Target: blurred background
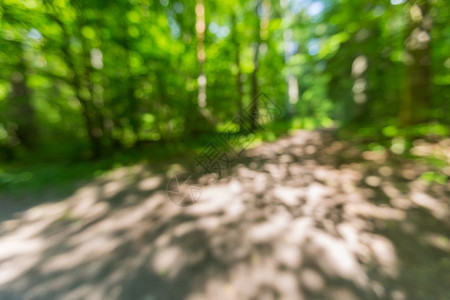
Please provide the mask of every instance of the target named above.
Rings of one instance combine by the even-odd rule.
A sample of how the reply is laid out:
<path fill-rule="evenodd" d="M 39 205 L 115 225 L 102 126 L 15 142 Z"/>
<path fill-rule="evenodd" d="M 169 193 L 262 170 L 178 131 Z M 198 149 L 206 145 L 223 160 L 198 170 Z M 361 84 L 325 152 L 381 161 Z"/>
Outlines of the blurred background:
<path fill-rule="evenodd" d="M 445 1 L 308 1 L 304 0 L 260 1 L 113 1 L 20 1 L 4 0 L 1 6 L 0 59 L 0 157 L 2 162 L 53 162 L 105 157 L 144 144 L 190 139 L 225 126 L 260 92 L 264 92 L 284 108 L 284 127 L 309 129 L 324 127 L 350 128 L 353 134 L 375 141 L 396 139 L 407 147 L 409 136 L 431 134 L 440 136 L 448 134 L 450 86 L 450 45 L 449 8 Z"/>
<path fill-rule="evenodd" d="M 78 214 L 58 206 L 30 212 L 32 223 L 14 223 L 2 228 L 14 236 L 26 224 L 45 230 L 37 220 L 49 214 L 54 216 L 56 232 L 64 233 L 59 242 L 64 243 L 76 236 L 72 228 L 110 219 L 114 210 L 139 201 L 150 201 L 146 208 L 157 207 L 158 199 L 148 200 L 164 189 L 167 178 L 151 176 L 167 173 L 173 163 L 181 163 L 199 153 L 211 139 L 228 128 L 236 128 L 235 117 L 241 117 L 252 127 L 256 121 L 243 110 L 264 111 L 254 99 L 263 94 L 276 103 L 283 113 L 259 132 L 253 146 L 266 145 L 241 164 L 251 167 L 257 158 L 275 151 L 277 158 L 272 168 L 282 170 L 288 159 L 281 154 L 290 152 L 295 159 L 306 159 L 300 164 L 314 176 L 294 185 L 314 188 L 306 199 L 316 199 L 327 187 L 336 188 L 327 178 L 334 178 L 326 167 L 356 168 L 340 178 L 348 197 L 358 193 L 350 187 L 356 177 L 364 183 L 361 192 L 363 199 L 385 199 L 387 204 L 404 212 L 410 202 L 430 213 L 406 223 L 406 233 L 417 236 L 413 226 L 422 222 L 437 232 L 419 244 L 425 247 L 418 257 L 409 252 L 411 265 L 422 258 L 424 265 L 436 258 L 434 267 L 407 269 L 406 289 L 384 294 L 374 285 L 354 284 L 370 288 L 375 298 L 406 299 L 408 287 L 415 291 L 410 295 L 430 296 L 436 279 L 436 299 L 445 299 L 444 274 L 449 274 L 449 260 L 442 257 L 449 253 L 448 224 L 450 92 L 450 10 L 446 0 L 386 0 L 360 1 L 338 0 L 114 0 L 1 0 L 0 5 L 0 197 L 3 203 L 0 219 L 7 220 L 17 211 L 23 211 L 42 202 L 77 201 L 72 208 L 91 199 Z M 313 286 L 308 292 L 321 291 L 320 276 L 311 271 L 306 272 L 304 286 Z M 137 279 L 108 299 L 134 295 Z M 82 212 L 98 212 L 90 207 L 97 201 L 109 203 L 87 222 Z M 12 295 L 38 279 L 32 278 L 8 289 L 4 295 Z M 106 268 L 96 273 L 104 289 L 99 300 L 111 289 L 103 280 Z M 192 219 L 192 215 L 175 221 L 154 234 L 160 235 L 171 227 Z M 244 182 L 241 171 L 229 177 L 235 188 Z M 379 257 L 386 258 L 394 247 L 381 243 Z M 400 220 L 398 214 L 380 209 L 378 216 Z M 132 224 L 131 214 L 123 213 L 114 222 Z M 44 297 L 49 290 L 34 289 L 27 297 Z M 6 272 L 0 278 L 0 284 L 21 276 Z M 298 139 L 277 142 L 279 138 L 299 131 Z M 186 295 L 185 277 L 179 275 L 180 295 Z M 254 188 L 267 186 L 259 181 L 248 186 L 249 192 L 259 195 Z M 301 293 L 281 291 L 282 297 L 297 299 Z M 407 250 L 413 248 L 406 238 L 395 238 Z M 163 268 L 157 280 L 161 284 L 171 271 Z M 26 260 L 22 275 L 33 266 L 39 270 L 39 265 Z M 292 190 L 283 188 L 280 198 L 289 199 Z M 323 238 L 325 250 L 334 249 L 333 242 Z M 329 299 L 354 299 L 345 292 Z M 90 251 L 68 254 L 66 262 Z M 49 245 L 52 234 L 41 236 L 43 245 Z M 227 193 L 219 189 L 208 194 L 213 198 Z M 101 233 L 105 227 L 91 229 L 93 236 Z M 224 244 L 238 239 L 224 235 Z M 45 281 L 58 292 L 58 283 Z M 395 231 L 387 237 L 405 237 Z M 174 207 L 157 213 L 166 216 Z M 280 184 L 288 184 L 290 179 L 282 177 Z M 156 299 L 181 299 L 159 295 Z M 205 217 L 207 209 L 194 215 Z M 242 294 L 235 299 L 252 298 Z M 277 175 L 265 183 L 276 182 Z M 122 242 L 135 237 L 129 234 Z M 256 163 L 260 171 L 265 165 Z M 145 289 L 145 282 L 136 289 Z M 295 143 L 305 148 L 299 151 Z"/>

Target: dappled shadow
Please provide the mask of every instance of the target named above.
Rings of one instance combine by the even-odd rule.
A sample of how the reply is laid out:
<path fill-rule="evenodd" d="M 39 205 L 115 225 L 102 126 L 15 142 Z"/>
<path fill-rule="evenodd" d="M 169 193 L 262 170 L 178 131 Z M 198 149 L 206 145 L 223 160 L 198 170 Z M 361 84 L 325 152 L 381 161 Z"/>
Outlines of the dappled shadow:
<path fill-rule="evenodd" d="M 82 187 L 73 195 L 58 202 L 36 206 L 1 224 L 0 251 L 0 299 L 277 299 L 446 299 L 446 283 L 450 281 L 448 256 L 450 249 L 448 237 L 449 221 L 448 186 L 423 184 L 418 177 L 427 167 L 389 157 L 386 153 L 362 152 L 353 144 L 335 140 L 332 131 L 301 132 L 245 152 L 244 157 L 234 160 L 228 175 L 204 186 L 200 201 L 192 206 L 181 209 L 168 200 L 166 189 L 168 180 L 179 166 L 171 165 L 157 172 L 142 165 L 120 169 Z"/>

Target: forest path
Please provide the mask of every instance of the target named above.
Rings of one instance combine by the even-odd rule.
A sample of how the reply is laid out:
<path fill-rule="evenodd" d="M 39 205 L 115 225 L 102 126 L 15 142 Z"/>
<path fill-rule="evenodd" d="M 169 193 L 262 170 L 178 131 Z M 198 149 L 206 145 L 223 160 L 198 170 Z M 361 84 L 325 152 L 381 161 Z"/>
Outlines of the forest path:
<path fill-rule="evenodd" d="M 353 144 L 335 140 L 331 131 L 300 131 L 271 143 L 266 143 L 246 152 L 244 158 L 234 162 L 227 176 L 203 188 L 201 199 L 194 205 L 184 208 L 174 205 L 168 198 L 166 188 L 173 166 L 167 166 L 167 172 L 155 172 L 142 165 L 119 169 L 81 187 L 69 197 L 23 210 L 0 224 L 0 299 L 346 299 L 450 299 L 447 283 L 450 282 L 449 201 L 449 187 L 437 184 L 427 185 L 417 178 L 427 167 L 418 163 L 391 158 L 380 152 L 361 152 Z"/>

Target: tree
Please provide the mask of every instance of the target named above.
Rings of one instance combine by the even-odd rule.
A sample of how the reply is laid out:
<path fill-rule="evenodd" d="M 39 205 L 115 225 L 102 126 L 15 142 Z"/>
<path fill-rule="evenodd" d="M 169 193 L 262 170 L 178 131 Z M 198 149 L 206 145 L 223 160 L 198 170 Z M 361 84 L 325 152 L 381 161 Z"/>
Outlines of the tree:
<path fill-rule="evenodd" d="M 406 54 L 407 74 L 405 94 L 401 112 L 401 121 L 404 126 L 420 122 L 426 121 L 428 116 L 428 112 L 430 108 L 431 98 L 431 35 L 432 21 L 430 13 L 430 4 L 428 0 L 411 1 L 408 7 L 408 35 L 405 42 Z"/>

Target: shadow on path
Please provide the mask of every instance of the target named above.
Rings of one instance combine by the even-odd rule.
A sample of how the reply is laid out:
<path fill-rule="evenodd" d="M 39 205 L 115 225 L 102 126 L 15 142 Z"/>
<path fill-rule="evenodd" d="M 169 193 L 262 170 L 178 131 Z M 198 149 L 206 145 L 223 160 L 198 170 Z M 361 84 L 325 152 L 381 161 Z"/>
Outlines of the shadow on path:
<path fill-rule="evenodd" d="M 329 131 L 301 131 L 295 134 L 247 151 L 242 159 L 235 161 L 228 175 L 203 188 L 201 200 L 188 208 L 176 207 L 167 197 L 166 186 L 174 165 L 163 172 L 153 173 L 149 168 L 140 165 L 120 169 L 79 188 L 74 195 L 56 202 L 35 206 L 2 223 L 0 229 L 0 299 L 346 299 L 450 299 L 446 283 L 450 282 L 449 187 L 436 184 L 426 185 L 417 178 L 427 167 L 390 158 L 384 153 L 361 152 L 349 143 L 335 140 Z"/>

